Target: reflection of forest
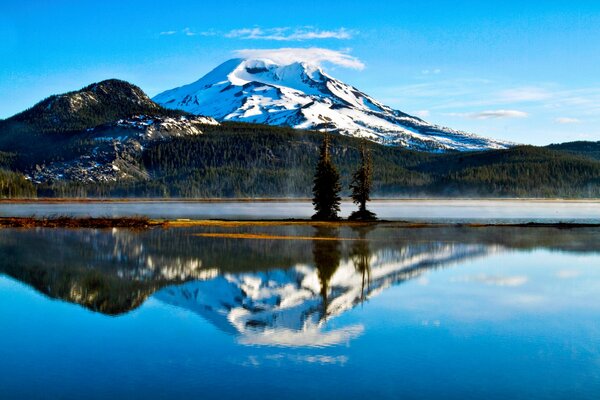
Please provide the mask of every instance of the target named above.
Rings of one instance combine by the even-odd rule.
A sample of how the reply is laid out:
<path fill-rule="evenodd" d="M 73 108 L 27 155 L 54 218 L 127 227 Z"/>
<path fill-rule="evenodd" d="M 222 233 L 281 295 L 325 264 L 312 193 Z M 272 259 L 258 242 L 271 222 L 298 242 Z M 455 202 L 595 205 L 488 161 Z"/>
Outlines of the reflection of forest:
<path fill-rule="evenodd" d="M 288 269 L 302 265 L 316 268 L 319 287 L 315 289 L 323 301 L 320 306 L 322 317 L 334 312 L 342 285 L 337 281 L 340 267 L 352 265 L 354 279 L 359 279 L 357 301 L 364 301 L 379 277 L 374 273 L 377 265 L 391 265 L 405 270 L 411 264 L 437 266 L 455 257 L 459 258 L 505 248 L 531 249 L 546 248 L 567 251 L 600 252 L 600 244 L 597 240 L 600 230 L 596 228 L 561 229 L 549 228 L 442 228 L 400 229 L 383 226 L 374 228 L 313 228 L 309 226 L 237 227 L 236 232 L 255 232 L 291 236 L 340 237 L 333 241 L 249 240 L 198 237 L 192 234 L 200 232 L 232 232 L 226 228 L 160 229 L 138 232 L 124 230 L 0 229 L 0 272 L 17 279 L 52 297 L 74 302 L 107 314 L 118 314 L 139 306 L 149 295 L 165 286 L 197 280 L 214 279 L 218 274 L 230 276 Z M 341 240 L 354 238 L 367 240 Z"/>

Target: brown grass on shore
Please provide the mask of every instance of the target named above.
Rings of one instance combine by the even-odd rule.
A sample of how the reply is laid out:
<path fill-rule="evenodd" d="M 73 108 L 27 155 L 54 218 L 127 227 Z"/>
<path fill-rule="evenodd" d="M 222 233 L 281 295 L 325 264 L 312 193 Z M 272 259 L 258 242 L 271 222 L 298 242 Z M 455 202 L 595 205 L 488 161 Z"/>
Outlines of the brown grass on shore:
<path fill-rule="evenodd" d="M 33 228 L 37 227 L 54 228 L 96 228 L 100 229 L 113 228 L 146 229 L 155 226 L 161 225 L 144 217 L 101 218 L 82 218 L 60 217 L 46 218 L 24 217 L 5 217 L 0 219 L 0 227 L 5 228 Z"/>
<path fill-rule="evenodd" d="M 0 228 L 32 228 L 36 227 L 59 228 L 117 228 L 146 229 L 154 227 L 173 228 L 214 227 L 228 228 L 249 227 L 300 226 L 327 227 L 333 228 L 344 227 L 359 227 L 378 226 L 388 228 L 435 228 L 456 227 L 475 228 L 498 227 L 514 228 L 518 227 L 527 228 L 552 228 L 563 229 L 600 227 L 598 223 L 541 223 L 537 222 L 521 223 L 499 223 L 495 224 L 477 223 L 433 223 L 429 222 L 377 221 L 368 222 L 340 220 L 336 221 L 288 220 L 248 220 L 244 221 L 228 220 L 199 220 L 183 219 L 169 220 L 151 219 L 147 217 L 101 217 L 97 218 L 89 217 L 82 218 L 61 216 L 41 218 L 33 217 L 0 217 Z M 310 236 L 311 241 L 316 239 Z"/>
<path fill-rule="evenodd" d="M 85 203 L 157 203 L 155 202 L 165 203 L 250 203 L 254 202 L 259 203 L 265 203 L 280 202 L 284 203 L 297 202 L 310 202 L 311 198 L 271 198 L 267 197 L 263 198 L 63 198 L 41 197 L 39 198 L 0 198 L 0 204 L 4 203 L 9 204 L 28 204 L 37 203 L 44 204 Z"/>

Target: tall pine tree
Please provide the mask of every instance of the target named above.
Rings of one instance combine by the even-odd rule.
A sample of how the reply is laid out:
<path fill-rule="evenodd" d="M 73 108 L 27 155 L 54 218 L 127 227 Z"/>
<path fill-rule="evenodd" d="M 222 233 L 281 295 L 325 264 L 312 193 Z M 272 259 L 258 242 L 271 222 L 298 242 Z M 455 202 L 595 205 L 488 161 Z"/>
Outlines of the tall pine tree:
<path fill-rule="evenodd" d="M 313 202 L 314 208 L 316 212 L 312 217 L 313 220 L 324 220 L 326 221 L 339 219 L 338 213 L 340 210 L 340 203 L 341 199 L 338 193 L 341 191 L 340 178 L 339 174 L 331 159 L 329 147 L 330 147 L 330 139 L 329 134 L 325 133 L 324 139 L 322 144 L 314 178 L 313 195 L 314 193 Z"/>
<path fill-rule="evenodd" d="M 352 201 L 359 206 L 359 210 L 352 213 L 349 218 L 351 220 L 376 220 L 376 214 L 366 209 L 366 203 L 370 200 L 370 196 L 372 184 L 372 174 L 373 170 L 371 154 L 366 144 L 366 140 L 363 139 L 360 147 L 361 161 L 360 166 L 353 175 L 352 181 L 350 185 Z"/>

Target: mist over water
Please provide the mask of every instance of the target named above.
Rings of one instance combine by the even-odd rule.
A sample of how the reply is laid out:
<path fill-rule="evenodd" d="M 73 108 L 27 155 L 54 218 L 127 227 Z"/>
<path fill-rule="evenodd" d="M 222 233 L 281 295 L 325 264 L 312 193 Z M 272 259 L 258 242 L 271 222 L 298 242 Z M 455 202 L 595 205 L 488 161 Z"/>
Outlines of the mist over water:
<path fill-rule="evenodd" d="M 145 215 L 151 218 L 232 219 L 281 219 L 294 218 L 303 219 L 310 218 L 314 211 L 309 200 L 295 201 L 217 201 L 213 202 L 175 201 L 112 202 L 4 203 L 0 203 L 0 216 L 35 216 L 39 217 L 56 216 L 92 217 Z M 492 223 L 497 222 L 573 222 L 600 223 L 600 201 L 526 200 L 377 200 L 369 203 L 369 208 L 377 214 L 380 219 L 432 222 L 462 222 L 475 221 Z M 341 208 L 341 216 L 346 217 L 357 207 L 349 201 L 344 201 Z"/>

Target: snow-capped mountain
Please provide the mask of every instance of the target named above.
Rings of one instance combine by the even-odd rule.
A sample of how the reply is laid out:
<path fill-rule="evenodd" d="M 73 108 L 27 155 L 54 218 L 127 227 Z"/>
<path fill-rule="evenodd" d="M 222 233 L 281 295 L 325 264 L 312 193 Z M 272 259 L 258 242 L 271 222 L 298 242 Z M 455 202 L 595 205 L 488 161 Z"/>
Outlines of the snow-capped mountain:
<path fill-rule="evenodd" d="M 166 91 L 156 96 L 153 100 L 166 108 L 179 109 L 195 114 L 211 116 L 221 121 L 236 121 L 293 127 L 299 129 L 314 129 L 367 138 L 378 143 L 428 151 L 443 151 L 452 150 L 467 151 L 508 148 L 511 144 L 428 123 L 419 118 L 388 107 L 355 88 L 328 75 L 320 67 L 301 62 L 284 65 L 265 59 L 232 59 L 222 64 L 194 83 Z"/>

